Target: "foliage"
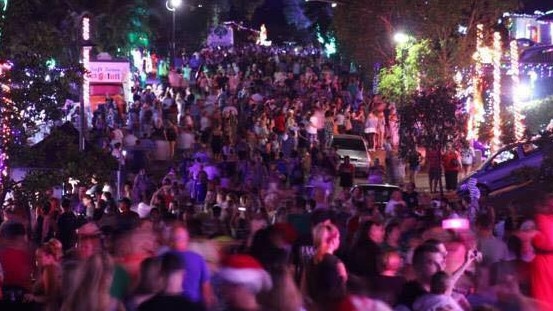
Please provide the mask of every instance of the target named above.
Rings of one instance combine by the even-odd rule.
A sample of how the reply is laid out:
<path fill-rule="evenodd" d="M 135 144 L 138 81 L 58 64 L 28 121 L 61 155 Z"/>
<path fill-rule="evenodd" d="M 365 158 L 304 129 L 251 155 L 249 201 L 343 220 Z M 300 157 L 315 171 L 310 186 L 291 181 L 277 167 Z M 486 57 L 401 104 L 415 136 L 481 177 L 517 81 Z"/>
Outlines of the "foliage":
<path fill-rule="evenodd" d="M 508 108 L 507 105 L 503 105 L 501 110 L 500 117 L 502 121 L 500 127 L 501 132 L 500 141 L 505 145 L 511 144 L 517 142 L 514 123 L 514 116 L 511 109 L 506 109 L 512 107 L 512 103 L 508 103 Z"/>
<path fill-rule="evenodd" d="M 489 32 L 490 36 L 502 13 L 517 8 L 517 0 L 472 0 L 462 1 L 440 0 L 427 1 L 423 0 L 394 0 L 388 1 L 352 0 L 343 5 L 337 7 L 334 23 L 339 43 L 344 47 L 347 54 L 370 71 L 375 63 L 390 63 L 393 59 L 393 35 L 397 30 L 409 33 L 420 40 L 428 38 L 432 50 L 431 59 L 428 63 L 437 74 L 438 80 L 450 81 L 456 68 L 467 66 L 475 49 L 476 25 L 482 23 Z"/>
<path fill-rule="evenodd" d="M 52 25 L 41 20 L 33 19 L 38 12 L 26 1 L 12 3 L 7 11 L 1 39 L 0 59 L 8 60 L 13 64 L 12 68 L 0 76 L 0 84 L 9 86 L 9 91 L 2 94 L 0 98 L 2 102 L 2 114 L 10 119 L 11 136 L 15 139 L 8 142 L 10 148 L 18 147 L 14 143 L 24 143 L 29 136 L 33 135 L 39 124 L 49 123 L 61 118 L 61 109 L 66 99 L 78 97 L 75 90 L 75 85 L 81 81 L 82 67 L 74 60 L 68 59 L 63 51 L 64 42 L 67 37 Z M 51 69 L 46 64 L 47 60 L 52 58 L 59 58 L 59 67 Z"/>
<path fill-rule="evenodd" d="M 462 104 L 460 100 L 455 96 L 456 92 L 455 88 L 447 85 L 440 85 L 413 95 L 408 102 L 407 102 L 398 109 L 402 126 L 400 132 L 400 153 L 403 158 L 417 145 L 440 149 L 450 142 L 455 144 L 460 143 L 465 134 L 466 124 L 466 116 L 460 113 Z"/>
<path fill-rule="evenodd" d="M 245 20 L 250 21 L 252 18 L 255 12 L 264 2 L 264 0 L 229 0 L 232 8 L 236 11 L 240 11 L 242 14 L 242 16 L 240 16 L 240 20 Z"/>
<path fill-rule="evenodd" d="M 84 178 L 94 172 L 106 177 L 112 168 L 110 158 L 94 149 L 89 149 L 84 153 L 79 153 L 77 142 L 65 136 L 51 138 L 57 140 L 56 148 L 46 151 L 40 151 L 35 148 L 31 149 L 25 144 L 28 138 L 37 130 L 39 125 L 52 125 L 57 123 L 62 115 L 62 108 L 66 99 L 77 99 L 79 93 L 77 87 L 81 81 L 83 70 L 78 63 L 78 57 L 71 53 L 71 49 L 67 49 L 68 42 L 72 42 L 72 33 L 63 31 L 62 24 L 53 23 L 51 16 L 40 13 L 47 8 L 41 3 L 34 5 L 32 1 L 11 2 L 2 25 L 3 34 L 0 38 L 0 60 L 8 60 L 14 65 L 0 77 L 0 84 L 6 86 L 0 96 L 2 116 L 7 118 L 11 131 L 0 133 L 2 141 L 7 140 L 1 147 L 3 151 L 7 150 L 10 161 L 15 161 L 35 167 L 40 167 L 39 171 L 30 173 L 23 181 L 3 180 L 0 201 L 1 203 L 7 192 L 13 190 L 17 192 L 17 197 L 32 200 L 36 197 L 35 193 L 41 193 L 53 185 L 58 185 L 69 176 Z M 47 60 L 54 58 L 59 67 L 51 69 L 47 65 Z M 51 8 L 50 12 L 56 16 L 56 8 Z"/>
<path fill-rule="evenodd" d="M 420 76 L 433 76 L 425 71 L 427 68 L 425 59 L 430 54 L 429 43 L 426 39 L 418 42 L 408 43 L 403 47 L 398 46 L 396 49 L 396 64 L 381 70 L 379 76 L 379 83 L 378 88 L 380 93 L 390 100 L 396 102 L 400 102 L 419 88 L 424 88 L 430 86 L 431 79 L 420 80 Z"/>
<path fill-rule="evenodd" d="M 485 32 L 485 41 L 491 43 L 493 32 L 497 30 L 497 22 L 503 13 L 516 9 L 518 5 L 518 0 L 470 0 L 464 1 L 434 0 L 432 1 L 413 1 L 414 5 L 411 7 L 412 17 L 411 26 L 415 36 L 430 39 L 434 47 L 434 64 L 441 69 L 440 77 L 446 81 L 451 80 L 456 68 L 465 68 L 471 64 L 475 48 L 477 24 L 483 24 Z"/>
<path fill-rule="evenodd" d="M 109 154 L 92 145 L 88 145 L 84 153 L 79 150 L 78 133 L 71 124 L 67 123 L 60 127 L 53 129 L 52 133 L 43 141 L 32 147 L 26 146 L 17 150 L 17 167 L 28 167 L 30 170 L 23 181 L 11 184 L 16 196 L 24 199 L 31 204 L 41 201 L 40 195 L 55 186 L 60 186 L 70 178 L 82 181 L 89 181 L 94 174 L 99 181 L 109 181 L 112 173 L 117 167 L 117 161 Z"/>
<path fill-rule="evenodd" d="M 297 29 L 306 29 L 311 26 L 312 22 L 306 15 L 304 9 L 304 1 L 294 0 L 283 0 L 283 7 L 284 15 L 288 24 L 293 26 Z"/>
<path fill-rule="evenodd" d="M 544 144 L 544 161 L 541 168 L 540 173 L 539 179 L 540 183 L 544 186 L 545 190 L 553 194 L 553 183 L 550 181 L 553 180 L 553 133 L 551 131 L 542 136 L 544 140 L 548 140 L 550 144 Z"/>
<path fill-rule="evenodd" d="M 525 117 L 525 123 L 529 131 L 534 134 L 544 130 L 551 120 L 553 120 L 553 109 L 550 108 L 553 106 L 553 95 L 545 98 L 537 100 L 532 101 L 525 103 L 525 107 L 523 114 Z"/>
<path fill-rule="evenodd" d="M 393 53 L 394 51 L 392 39 L 396 21 L 401 19 L 400 4 L 403 0 L 380 1 L 364 0 L 352 0 L 343 5 L 338 5 L 334 10 L 333 27 L 335 30 L 338 42 L 342 49 L 341 53 L 352 59 L 363 68 L 364 71 L 368 73 L 372 72 L 375 64 L 389 64 L 393 62 Z"/>

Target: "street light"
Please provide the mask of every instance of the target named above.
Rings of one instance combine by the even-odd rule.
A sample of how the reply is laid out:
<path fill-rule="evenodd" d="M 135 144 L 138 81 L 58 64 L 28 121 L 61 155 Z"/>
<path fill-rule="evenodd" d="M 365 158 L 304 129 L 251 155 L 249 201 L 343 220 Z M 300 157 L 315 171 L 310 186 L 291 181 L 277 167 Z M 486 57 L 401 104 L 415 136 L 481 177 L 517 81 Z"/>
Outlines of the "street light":
<path fill-rule="evenodd" d="M 171 51 L 170 60 L 170 64 L 173 64 L 176 53 L 176 44 L 175 33 L 176 13 L 176 9 L 182 4 L 182 0 L 167 0 L 166 3 L 166 7 L 171 13 L 172 11 L 172 28 L 171 45 L 170 49 Z"/>
<path fill-rule="evenodd" d="M 399 45 L 404 45 L 410 41 L 410 36 L 402 32 L 399 32 L 394 35 L 394 41 Z"/>

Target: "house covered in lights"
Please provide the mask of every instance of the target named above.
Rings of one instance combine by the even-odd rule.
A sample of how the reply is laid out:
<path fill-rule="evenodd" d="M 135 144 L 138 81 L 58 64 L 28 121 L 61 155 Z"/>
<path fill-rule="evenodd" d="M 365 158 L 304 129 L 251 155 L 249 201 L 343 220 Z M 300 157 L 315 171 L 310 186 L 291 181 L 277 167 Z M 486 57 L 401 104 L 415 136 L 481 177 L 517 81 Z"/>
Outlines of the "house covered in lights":
<path fill-rule="evenodd" d="M 521 81 L 531 87 L 532 98 L 541 98 L 553 94 L 553 10 L 544 13 L 544 12 L 537 11 L 532 14 L 507 13 L 504 15 L 509 33 L 509 38 L 517 40 L 520 48 L 519 66 L 520 66 Z"/>

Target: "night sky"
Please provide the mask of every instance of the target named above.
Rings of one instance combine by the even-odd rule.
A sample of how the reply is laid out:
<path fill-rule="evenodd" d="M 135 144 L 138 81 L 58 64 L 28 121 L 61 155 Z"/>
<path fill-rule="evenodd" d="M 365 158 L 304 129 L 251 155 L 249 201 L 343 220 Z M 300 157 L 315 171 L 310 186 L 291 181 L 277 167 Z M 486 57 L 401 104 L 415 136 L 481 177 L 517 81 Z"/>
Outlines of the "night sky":
<path fill-rule="evenodd" d="M 523 12 L 532 13 L 533 11 L 538 10 L 544 11 L 553 10 L 553 0 L 523 0 L 522 2 L 524 6 Z"/>

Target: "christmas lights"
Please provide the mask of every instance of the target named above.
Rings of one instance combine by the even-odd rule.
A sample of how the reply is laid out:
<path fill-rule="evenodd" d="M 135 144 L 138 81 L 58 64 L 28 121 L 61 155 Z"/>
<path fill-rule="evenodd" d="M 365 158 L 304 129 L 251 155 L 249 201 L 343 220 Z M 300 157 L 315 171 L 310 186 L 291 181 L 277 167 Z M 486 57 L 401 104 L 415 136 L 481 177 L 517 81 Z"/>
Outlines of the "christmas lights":
<path fill-rule="evenodd" d="M 492 134 L 492 139 L 491 143 L 492 151 L 496 151 L 500 148 L 501 124 L 500 111 L 501 113 L 501 69 L 502 47 L 501 36 L 499 32 L 494 32 L 493 41 L 493 49 L 494 53 L 493 66 L 493 82 L 492 99 L 493 103 L 492 108 L 493 121 Z"/>
<path fill-rule="evenodd" d="M 480 123 L 483 121 L 484 113 L 484 105 L 482 97 L 482 81 L 481 81 L 483 74 L 483 59 L 486 49 L 483 44 L 484 36 L 484 28 L 483 24 L 477 24 L 476 45 L 476 52 L 474 56 L 475 63 L 474 72 L 472 79 L 473 93 L 471 105 L 468 109 L 469 115 L 467 134 L 467 140 L 474 140 L 478 139 L 478 132 Z"/>
<path fill-rule="evenodd" d="M 90 40 L 90 18 L 86 16 L 82 18 L 82 37 L 84 41 L 86 41 Z"/>
<path fill-rule="evenodd" d="M 519 56 L 518 45 L 516 40 L 512 40 L 510 44 L 510 53 L 511 67 L 513 86 L 513 109 L 514 119 L 515 135 L 517 142 L 523 138 L 525 128 L 523 122 L 523 117 L 521 113 L 521 97 L 524 94 L 518 94 L 520 91 L 520 81 L 519 74 L 520 76 L 519 65 Z"/>
<path fill-rule="evenodd" d="M 7 97 L 10 91 L 9 86 L 0 83 L 1 92 L 0 90 L 1 113 L 0 136 L 1 141 L 0 152 L 0 185 L 4 185 L 4 181 L 5 181 L 8 175 L 8 167 L 7 163 L 9 159 L 8 153 L 8 149 L 12 139 L 12 133 L 10 123 L 10 121 L 13 117 L 13 102 Z"/>
<path fill-rule="evenodd" d="M 82 47 L 82 64 L 85 71 L 83 78 L 83 82 L 82 86 L 83 92 L 83 96 L 82 100 L 83 102 L 83 107 L 87 108 L 90 107 L 90 79 L 89 75 L 90 63 L 90 55 L 91 47 L 86 44 L 90 39 L 90 18 L 85 15 L 82 19 L 82 37 L 85 43 Z M 80 122 L 84 122 L 81 119 Z"/>
<path fill-rule="evenodd" d="M 82 84 L 83 92 L 83 106 L 86 108 L 90 107 L 90 79 L 89 75 L 90 63 L 90 52 L 91 48 L 85 45 L 82 49 L 82 64 L 85 71 L 84 75 L 83 76 L 83 86 Z"/>

